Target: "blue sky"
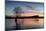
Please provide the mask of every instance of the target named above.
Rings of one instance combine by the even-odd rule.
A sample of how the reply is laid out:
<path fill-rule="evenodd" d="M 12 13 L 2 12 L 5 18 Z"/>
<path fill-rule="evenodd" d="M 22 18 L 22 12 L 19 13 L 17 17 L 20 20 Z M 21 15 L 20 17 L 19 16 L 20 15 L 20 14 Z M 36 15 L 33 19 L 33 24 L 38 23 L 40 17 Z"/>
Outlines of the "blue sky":
<path fill-rule="evenodd" d="M 35 11 L 39 11 L 40 12 L 43 13 L 43 10 L 44 10 L 44 4 L 43 3 L 38 3 L 38 2 L 18 2 L 18 1 L 7 1 L 5 5 L 5 9 L 6 9 L 5 11 L 6 11 L 6 15 L 10 15 L 15 7 L 22 7 L 23 8 L 23 7 L 27 7 L 28 6 L 28 8 L 33 6 L 34 9 L 35 9 Z M 25 8 L 24 9 L 25 9 Z M 26 10 L 25 10 L 26 11 Z"/>
<path fill-rule="evenodd" d="M 44 2 L 44 0 L 4 0 L 7 1 L 23 1 L 34 2 Z"/>

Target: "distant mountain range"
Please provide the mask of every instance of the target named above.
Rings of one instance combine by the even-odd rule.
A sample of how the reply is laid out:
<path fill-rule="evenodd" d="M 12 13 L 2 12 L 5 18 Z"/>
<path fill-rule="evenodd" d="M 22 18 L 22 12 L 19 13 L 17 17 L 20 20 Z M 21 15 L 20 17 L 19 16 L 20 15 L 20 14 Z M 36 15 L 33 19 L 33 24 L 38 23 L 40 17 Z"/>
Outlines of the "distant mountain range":
<path fill-rule="evenodd" d="M 40 17 L 36 15 L 32 16 L 30 16 L 24 17 L 26 16 L 22 17 L 18 16 L 14 17 L 9 16 L 5 16 L 6 19 L 12 19 L 19 18 L 17 19 L 29 18 L 43 18 L 45 17 Z"/>

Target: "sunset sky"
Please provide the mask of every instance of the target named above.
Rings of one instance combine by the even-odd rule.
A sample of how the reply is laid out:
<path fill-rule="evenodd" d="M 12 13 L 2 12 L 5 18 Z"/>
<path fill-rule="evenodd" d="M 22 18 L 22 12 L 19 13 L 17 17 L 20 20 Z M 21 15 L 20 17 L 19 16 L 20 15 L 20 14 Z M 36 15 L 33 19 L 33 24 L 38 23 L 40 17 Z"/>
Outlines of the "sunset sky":
<path fill-rule="evenodd" d="M 13 13 L 14 8 L 19 7 L 23 8 L 22 9 L 22 12 L 25 12 L 21 14 L 23 15 L 21 16 L 25 15 L 26 16 L 30 15 L 28 16 L 35 15 L 39 15 L 43 16 L 44 4 L 43 3 L 33 2 L 24 2 L 12 1 L 7 1 L 5 7 L 6 5 L 5 9 L 6 7 L 5 13 L 6 11 L 6 15 L 10 16 L 14 14 Z"/>

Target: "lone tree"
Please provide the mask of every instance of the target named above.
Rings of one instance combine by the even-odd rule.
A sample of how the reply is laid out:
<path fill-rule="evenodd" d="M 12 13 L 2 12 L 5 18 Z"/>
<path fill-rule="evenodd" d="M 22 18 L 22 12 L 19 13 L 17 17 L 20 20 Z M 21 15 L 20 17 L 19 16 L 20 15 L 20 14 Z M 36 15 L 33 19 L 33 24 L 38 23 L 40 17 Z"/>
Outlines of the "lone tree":
<path fill-rule="evenodd" d="M 37 22 L 40 20 L 38 20 L 39 16 L 38 15 L 35 15 L 31 17 L 35 19 L 33 20 Z"/>
<path fill-rule="evenodd" d="M 34 15 L 34 16 L 31 17 L 33 18 L 39 18 L 39 16 L 38 15 Z"/>
<path fill-rule="evenodd" d="M 22 15 L 21 14 L 22 8 L 18 7 L 17 7 L 14 9 L 14 11 L 16 14 L 15 23 L 16 21 L 16 30 L 20 29 L 20 26 L 17 22 L 17 18 Z"/>

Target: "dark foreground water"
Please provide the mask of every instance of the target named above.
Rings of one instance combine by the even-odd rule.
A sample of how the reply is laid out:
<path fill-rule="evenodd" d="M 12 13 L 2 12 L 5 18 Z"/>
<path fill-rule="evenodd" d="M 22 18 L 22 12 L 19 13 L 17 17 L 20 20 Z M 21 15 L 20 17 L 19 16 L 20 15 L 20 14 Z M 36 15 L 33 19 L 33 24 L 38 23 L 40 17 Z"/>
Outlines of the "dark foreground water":
<path fill-rule="evenodd" d="M 22 19 L 18 20 L 17 24 L 18 22 L 18 26 L 16 26 L 15 19 L 5 19 L 5 29 L 6 31 L 13 30 L 19 30 L 30 29 L 39 29 L 44 28 L 43 19 L 40 19 L 39 24 L 29 24 L 31 23 L 31 19 L 26 19 L 22 20 L 24 19 L 20 20 Z M 20 21 L 25 21 L 23 23 Z"/>

